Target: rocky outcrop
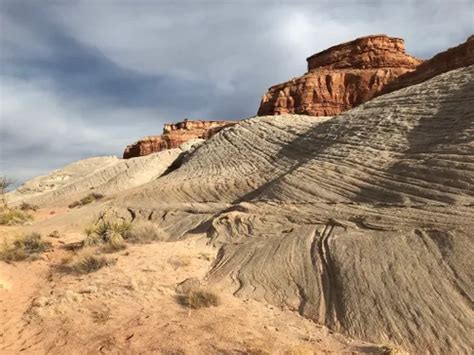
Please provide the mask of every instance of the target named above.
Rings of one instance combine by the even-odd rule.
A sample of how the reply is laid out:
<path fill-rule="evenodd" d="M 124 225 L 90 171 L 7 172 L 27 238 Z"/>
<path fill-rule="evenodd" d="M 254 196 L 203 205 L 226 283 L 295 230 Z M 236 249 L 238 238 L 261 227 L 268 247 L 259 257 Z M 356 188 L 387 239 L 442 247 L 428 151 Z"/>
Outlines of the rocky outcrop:
<path fill-rule="evenodd" d="M 422 61 L 405 53 L 405 48 L 403 39 L 389 37 L 385 35 L 375 35 L 361 38 L 329 48 L 308 58 L 308 72 L 302 76 L 272 87 L 268 91 L 263 97 L 257 115 L 277 115 L 291 113 L 303 114 L 315 116 L 333 116 L 356 106 L 370 99 L 388 84 L 398 77 L 415 69 Z"/>
<path fill-rule="evenodd" d="M 138 190 L 133 190 L 113 202 L 121 214 L 156 223 L 170 239 L 178 240 L 204 233 L 219 250 L 205 281 L 208 285 L 246 299 L 252 298 L 291 310 L 350 337 L 387 345 L 404 353 L 463 354 L 472 352 L 474 340 L 469 330 L 474 328 L 473 292 L 474 266 L 470 251 L 474 249 L 474 149 L 474 65 L 443 74 L 422 83 L 374 99 L 334 118 L 288 115 L 249 118 L 215 136 L 190 156 L 178 169 L 151 182 Z"/>
<path fill-rule="evenodd" d="M 184 121 L 172 124 L 164 124 L 163 134 L 158 136 L 147 136 L 135 143 L 127 146 L 123 154 L 124 159 L 147 155 L 153 153 L 168 149 L 176 148 L 186 142 L 195 139 L 208 139 L 225 127 L 235 124 L 237 122 L 231 121 L 215 121 L 193 120 L 184 119 Z"/>
<path fill-rule="evenodd" d="M 385 87 L 379 94 L 385 94 L 403 88 L 420 83 L 440 74 L 459 68 L 468 66 L 474 64 L 474 35 L 471 35 L 467 40 L 467 41 L 455 47 L 449 49 L 436 55 L 431 59 L 426 61 L 417 67 L 415 71 L 410 72 L 400 76 Z"/>

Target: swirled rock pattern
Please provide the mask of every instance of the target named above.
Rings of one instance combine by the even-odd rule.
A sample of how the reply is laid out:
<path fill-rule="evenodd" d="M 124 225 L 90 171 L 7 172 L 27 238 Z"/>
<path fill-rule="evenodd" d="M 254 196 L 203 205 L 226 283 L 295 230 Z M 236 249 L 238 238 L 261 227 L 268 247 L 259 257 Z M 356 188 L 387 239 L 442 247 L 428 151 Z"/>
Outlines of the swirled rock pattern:
<path fill-rule="evenodd" d="M 256 298 L 297 312 L 346 335 L 416 353 L 469 353 L 474 346 L 471 334 L 474 327 L 473 251 L 474 205 L 474 65 L 442 74 L 422 83 L 376 98 L 335 118 L 291 115 L 257 117 L 242 121 L 212 137 L 185 159 L 179 168 L 135 191 L 125 193 L 115 201 L 115 213 L 132 220 L 146 219 L 155 222 L 173 239 L 180 239 L 192 234 L 205 233 L 220 250 L 207 279 L 212 285 L 229 288 L 238 296 Z"/>
<path fill-rule="evenodd" d="M 378 92 L 390 82 L 401 75 L 414 70 L 422 61 L 405 53 L 404 40 L 396 38 L 392 38 L 385 35 L 375 35 L 361 38 L 335 46 L 307 58 L 308 66 L 308 72 L 302 76 L 272 87 L 268 91 L 263 97 L 257 115 L 277 115 L 291 113 L 319 116 L 329 116 L 336 115 L 369 100 Z"/>

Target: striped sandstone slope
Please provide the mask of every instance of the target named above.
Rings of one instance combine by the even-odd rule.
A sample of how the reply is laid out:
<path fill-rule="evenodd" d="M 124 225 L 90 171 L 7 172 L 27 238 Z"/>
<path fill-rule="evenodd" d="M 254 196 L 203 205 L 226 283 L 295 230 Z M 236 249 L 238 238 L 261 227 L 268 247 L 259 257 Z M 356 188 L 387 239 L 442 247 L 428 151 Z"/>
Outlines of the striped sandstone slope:
<path fill-rule="evenodd" d="M 423 83 L 375 99 L 335 118 L 310 118 L 303 116 L 258 117 L 243 121 L 213 137 L 200 147 L 175 170 L 133 192 L 125 194 L 116 201 L 116 211 L 127 218 L 138 219 L 145 218 L 155 221 L 174 239 L 205 231 L 220 250 L 208 277 L 210 283 L 231 288 L 237 296 L 256 298 L 288 308 L 350 336 L 374 342 L 386 343 L 411 352 L 468 353 L 474 344 L 470 336 L 474 327 L 473 300 L 473 267 L 469 252 L 474 249 L 471 230 L 474 226 L 474 66 L 447 72 Z"/>

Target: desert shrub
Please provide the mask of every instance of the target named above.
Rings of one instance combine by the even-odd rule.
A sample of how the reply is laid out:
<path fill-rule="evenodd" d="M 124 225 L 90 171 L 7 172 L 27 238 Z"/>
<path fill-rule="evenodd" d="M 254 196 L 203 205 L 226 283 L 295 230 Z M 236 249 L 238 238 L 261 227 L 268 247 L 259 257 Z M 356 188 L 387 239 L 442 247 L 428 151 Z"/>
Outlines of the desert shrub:
<path fill-rule="evenodd" d="M 220 303 L 220 299 L 218 295 L 214 292 L 210 290 L 200 289 L 195 290 L 191 290 L 185 294 L 177 295 L 178 302 L 184 306 L 194 309 L 207 308 L 205 307 L 218 306 Z"/>
<path fill-rule="evenodd" d="M 0 225 L 19 225 L 24 224 L 32 219 L 31 215 L 19 209 L 15 208 L 2 207 L 1 209 L 0 207 Z"/>
<path fill-rule="evenodd" d="M 38 205 L 31 204 L 27 202 L 22 202 L 19 208 L 20 210 L 25 211 L 37 211 L 39 207 L 38 206 Z"/>
<path fill-rule="evenodd" d="M 92 193 L 91 193 L 79 200 L 72 203 L 67 207 L 72 208 L 83 206 L 91 203 L 97 200 L 99 200 L 103 198 L 105 196 L 99 193 L 94 192 Z"/>
<path fill-rule="evenodd" d="M 92 318 L 94 323 L 100 324 L 104 324 L 108 322 L 112 317 L 111 316 L 111 311 L 108 309 L 103 309 L 105 310 L 93 311 L 92 314 Z"/>
<path fill-rule="evenodd" d="M 91 250 L 86 249 L 81 252 L 74 257 L 70 260 L 66 260 L 64 264 L 61 267 L 62 271 L 73 273 L 82 274 L 86 274 L 94 272 L 104 267 L 112 264 L 112 262 L 106 257 L 95 252 Z"/>
<path fill-rule="evenodd" d="M 165 239 L 165 236 L 163 232 L 161 232 L 156 224 L 146 221 L 148 222 L 139 222 L 131 225 L 129 229 L 125 232 L 123 236 L 126 241 L 133 243 L 149 243 L 155 241 L 161 241 Z"/>
<path fill-rule="evenodd" d="M 61 236 L 58 230 L 56 230 L 52 231 L 52 232 L 48 234 L 48 237 L 52 238 L 56 238 L 56 239 L 61 237 Z"/>
<path fill-rule="evenodd" d="M 49 249 L 51 244 L 43 241 L 40 234 L 35 232 L 32 232 L 21 236 L 9 243 L 5 239 L 0 247 L 0 260 L 7 262 L 19 261 L 22 260 L 29 259 L 31 260 L 35 258 L 41 253 Z"/>
<path fill-rule="evenodd" d="M 100 220 L 94 224 L 85 231 L 87 236 L 83 242 L 83 246 L 93 246 L 102 245 L 105 251 L 113 251 L 120 250 L 125 248 L 125 243 L 124 236 L 130 229 L 131 224 L 124 221 L 118 221 L 114 222 L 112 221 Z"/>

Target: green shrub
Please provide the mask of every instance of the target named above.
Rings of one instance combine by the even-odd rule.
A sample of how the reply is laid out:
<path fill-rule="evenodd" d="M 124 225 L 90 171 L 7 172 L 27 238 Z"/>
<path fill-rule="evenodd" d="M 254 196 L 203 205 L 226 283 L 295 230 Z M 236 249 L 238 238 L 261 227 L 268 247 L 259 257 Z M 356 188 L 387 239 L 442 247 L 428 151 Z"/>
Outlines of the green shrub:
<path fill-rule="evenodd" d="M 15 239 L 12 243 L 8 243 L 5 238 L 0 248 L 0 260 L 8 262 L 18 261 L 28 259 L 32 260 L 36 257 L 41 253 L 49 249 L 51 244 L 43 241 L 40 234 L 35 232 L 32 232 Z"/>
<path fill-rule="evenodd" d="M 104 198 L 104 195 L 94 192 L 92 193 L 91 193 L 79 200 L 72 203 L 67 207 L 71 208 L 80 207 L 91 203 L 97 200 Z"/>
<path fill-rule="evenodd" d="M 29 221 L 32 220 L 32 216 L 29 214 L 19 209 L 14 208 L 2 207 L 4 208 L 0 208 L 0 225 L 20 225 L 24 224 Z"/>
<path fill-rule="evenodd" d="M 187 293 L 183 295 L 178 295 L 178 302 L 184 306 L 194 309 L 204 308 L 214 306 L 218 306 L 220 303 L 220 299 L 218 295 L 214 292 L 209 290 L 201 289 L 191 290 Z"/>
<path fill-rule="evenodd" d="M 145 221 L 147 222 L 139 222 L 131 225 L 129 229 L 125 232 L 123 236 L 126 241 L 133 243 L 149 243 L 155 241 L 162 241 L 166 239 L 165 234 L 161 231 L 159 229 L 157 225 L 151 222 Z"/>

